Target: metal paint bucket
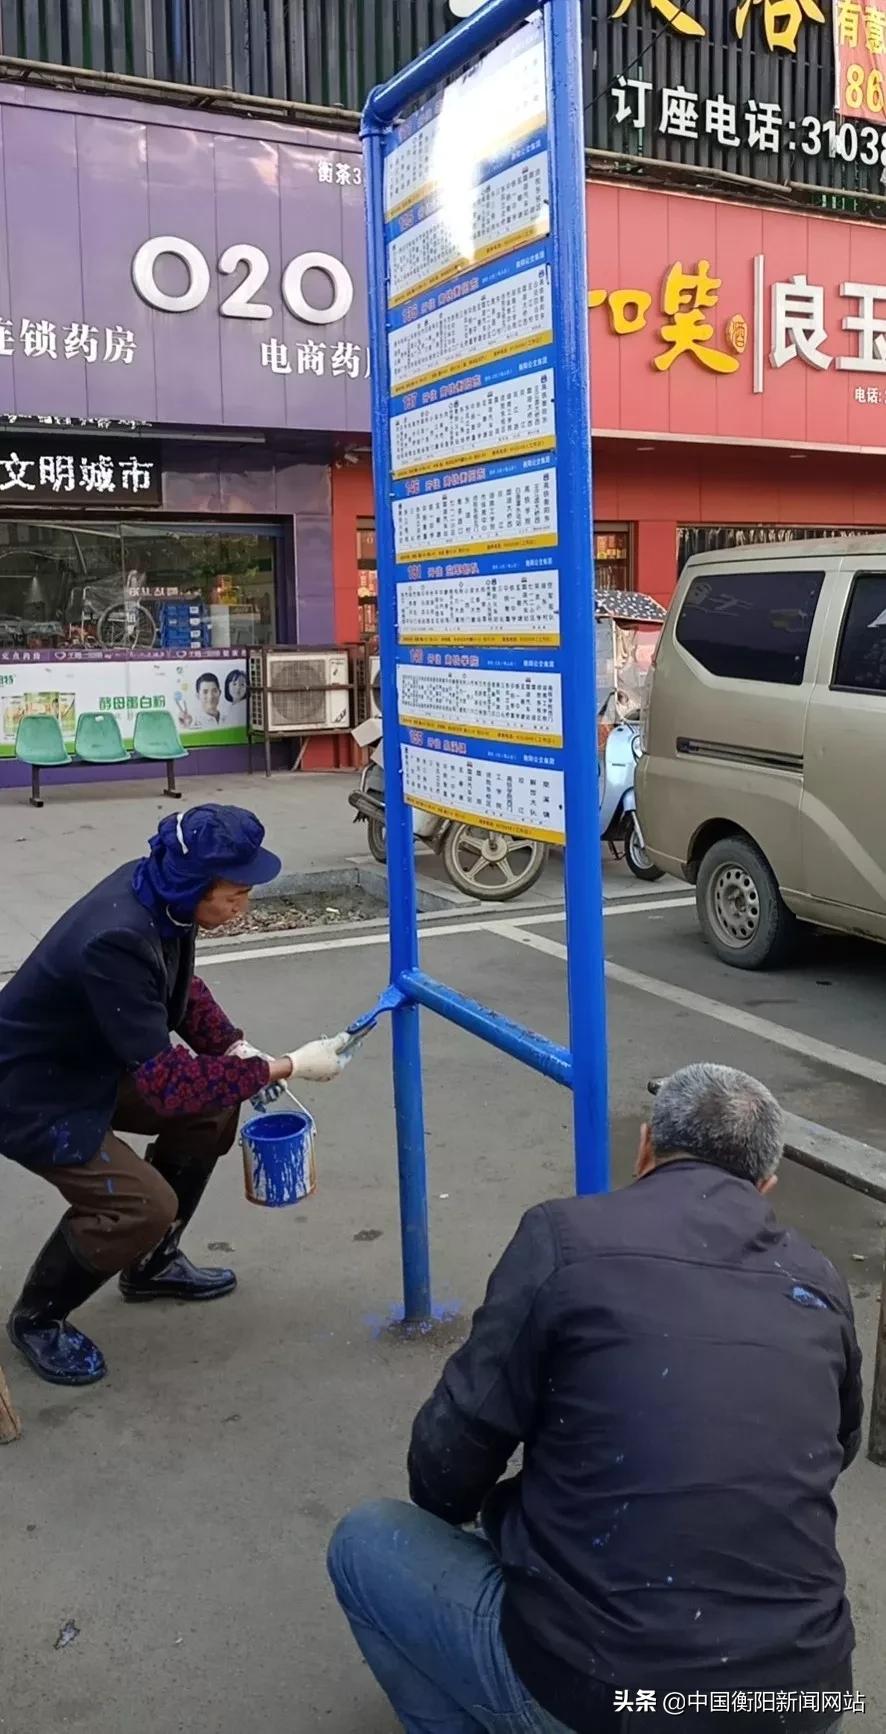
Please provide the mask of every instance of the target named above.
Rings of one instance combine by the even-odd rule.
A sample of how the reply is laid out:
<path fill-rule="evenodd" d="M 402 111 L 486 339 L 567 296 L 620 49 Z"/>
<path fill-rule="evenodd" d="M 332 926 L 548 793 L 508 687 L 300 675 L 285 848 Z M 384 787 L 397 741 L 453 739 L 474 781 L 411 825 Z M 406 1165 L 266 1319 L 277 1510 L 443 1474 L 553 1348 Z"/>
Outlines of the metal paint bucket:
<path fill-rule="evenodd" d="M 308 1111 L 300 1107 L 298 1111 L 263 1114 L 246 1122 L 240 1133 L 244 1164 L 244 1178 L 247 1201 L 267 1207 L 276 1208 L 297 1204 L 313 1193 L 316 1187 L 315 1141 L 316 1125 Z"/>

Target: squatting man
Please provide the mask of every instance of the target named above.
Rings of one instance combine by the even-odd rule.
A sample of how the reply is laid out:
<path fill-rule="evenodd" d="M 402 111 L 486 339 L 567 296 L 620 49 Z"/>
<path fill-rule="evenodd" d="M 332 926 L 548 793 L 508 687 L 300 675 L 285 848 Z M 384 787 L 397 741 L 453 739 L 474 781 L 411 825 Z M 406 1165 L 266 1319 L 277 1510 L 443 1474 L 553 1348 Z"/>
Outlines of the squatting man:
<path fill-rule="evenodd" d="M 851 1670 L 854 1635 L 836 1537 L 835 1482 L 859 1449 L 861 1413 L 860 1359 L 847 1284 L 826 1257 L 775 1218 L 770 1202 L 783 1142 L 780 1109 L 764 1085 L 728 1067 L 693 1064 L 666 1081 L 642 1132 L 635 1184 L 603 1196 L 556 1199 L 528 1211 L 491 1277 L 484 1303 L 413 1426 L 408 1465 L 411 1502 L 378 1500 L 343 1519 L 330 1547 L 329 1572 L 358 1646 L 408 1734 L 659 1734 L 716 1734 L 727 1725 L 750 1734 L 837 1734 L 843 1708 L 857 1709 Z M 522 1470 L 505 1479 L 510 1458 L 523 1445 Z"/>
<path fill-rule="evenodd" d="M 237 1277 L 227 1268 L 195 1269 L 179 1243 L 219 1160 L 234 1144 L 241 1104 L 267 1086 L 293 1078 L 323 1083 L 336 1077 L 349 1058 L 347 1034 L 316 1040 L 274 1059 L 244 1039 L 194 972 L 197 931 L 217 929 L 245 912 L 250 888 L 274 880 L 281 860 L 263 845 L 264 829 L 255 815 L 238 807 L 206 804 L 162 820 L 144 858 L 118 868 L 75 904 L 49 931 L 0 993 L 0 1152 L 56 1188 L 69 1207 L 30 1270 L 8 1322 L 9 1337 L 40 1377 L 60 1385 L 89 1385 L 105 1376 L 105 1360 L 97 1345 L 67 1318 L 116 1274 L 125 1301 L 213 1301 L 233 1291 Z M 143 1161 L 119 1135 L 123 1131 L 154 1138 Z"/>

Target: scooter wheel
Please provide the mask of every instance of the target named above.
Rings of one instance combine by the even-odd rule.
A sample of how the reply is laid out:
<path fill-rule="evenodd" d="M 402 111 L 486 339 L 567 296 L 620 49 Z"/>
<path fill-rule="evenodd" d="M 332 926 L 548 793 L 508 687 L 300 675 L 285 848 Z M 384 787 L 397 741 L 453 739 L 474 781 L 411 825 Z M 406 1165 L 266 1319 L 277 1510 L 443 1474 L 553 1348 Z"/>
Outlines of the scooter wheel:
<path fill-rule="evenodd" d="M 548 859 L 548 846 L 543 842 L 491 831 L 482 825 L 472 825 L 461 822 L 452 824 L 445 837 L 442 853 L 445 869 L 452 883 L 461 891 L 471 897 L 487 901 L 509 900 L 522 894 L 538 881 Z"/>
<path fill-rule="evenodd" d="M 632 817 L 625 840 L 625 859 L 632 874 L 640 880 L 647 882 L 654 882 L 664 876 L 663 870 L 655 866 L 647 852 L 641 845 L 636 826 Z"/>
<path fill-rule="evenodd" d="M 368 833 L 367 838 L 369 850 L 375 860 L 383 866 L 386 862 L 386 828 L 385 821 L 380 818 L 370 818 L 367 822 Z"/>

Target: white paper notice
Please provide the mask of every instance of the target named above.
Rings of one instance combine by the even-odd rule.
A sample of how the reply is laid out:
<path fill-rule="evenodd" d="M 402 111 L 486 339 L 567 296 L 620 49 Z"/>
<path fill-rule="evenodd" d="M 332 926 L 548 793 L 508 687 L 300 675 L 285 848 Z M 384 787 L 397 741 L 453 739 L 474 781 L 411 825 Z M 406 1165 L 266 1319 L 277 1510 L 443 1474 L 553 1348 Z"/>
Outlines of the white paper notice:
<path fill-rule="evenodd" d="M 563 774 L 560 770 L 505 764 L 489 759 L 450 755 L 405 743 L 402 749 L 404 792 L 411 803 L 443 815 L 464 820 L 488 821 L 514 835 L 530 834 L 549 841 L 562 842 L 565 835 Z"/>
<path fill-rule="evenodd" d="M 557 536 L 556 474 L 552 468 L 459 487 L 448 493 L 432 493 L 394 502 L 396 560 L 400 562 L 437 558 L 473 552 L 486 553 L 523 548 L 541 548 L 555 545 Z"/>
<path fill-rule="evenodd" d="M 397 588 L 399 640 L 405 645 L 466 643 L 470 644 L 557 645 L 559 641 L 559 575 L 556 570 L 520 571 L 481 575 L 456 575 L 427 579 L 419 583 L 399 581 Z"/>

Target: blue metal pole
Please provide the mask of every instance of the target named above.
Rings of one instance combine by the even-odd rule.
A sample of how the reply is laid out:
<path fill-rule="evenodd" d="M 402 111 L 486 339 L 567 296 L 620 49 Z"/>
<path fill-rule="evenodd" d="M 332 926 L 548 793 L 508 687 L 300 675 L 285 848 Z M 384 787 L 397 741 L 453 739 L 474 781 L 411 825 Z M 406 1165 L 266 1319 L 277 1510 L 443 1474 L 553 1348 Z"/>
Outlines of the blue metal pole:
<path fill-rule="evenodd" d="M 534 0 L 489 0 L 479 11 L 462 21 L 409 64 L 395 73 L 387 83 L 375 87 L 370 93 L 363 111 L 363 133 L 390 125 L 414 99 L 426 95 L 435 84 L 462 70 L 472 57 L 483 52 L 510 30 L 523 22 L 533 9 Z"/>
<path fill-rule="evenodd" d="M 368 304 L 373 372 L 372 393 L 372 439 L 376 524 L 388 890 L 392 982 L 418 967 L 415 871 L 412 814 L 403 797 L 396 676 L 397 622 L 395 550 L 389 492 L 391 461 L 389 418 L 390 387 L 386 322 L 386 263 L 383 200 L 383 138 L 380 126 L 371 120 L 363 126 L 368 242 Z M 431 1317 L 427 1179 L 418 1005 L 406 1002 L 392 1010 L 393 1083 L 397 1139 L 405 1321 L 422 1322 Z"/>
<path fill-rule="evenodd" d="M 555 344 L 558 350 L 558 388 L 555 402 L 567 844 L 565 858 L 570 1036 L 573 1065 L 573 1101 L 576 1189 L 579 1194 L 605 1190 L 609 1183 L 606 1025 L 601 853 L 599 833 L 596 716 L 592 696 L 596 690 L 585 199 L 580 0 L 547 0 L 544 7 L 553 249 L 552 276 Z"/>
<path fill-rule="evenodd" d="M 398 978 L 397 986 L 405 997 L 436 1012 L 456 1025 L 567 1088 L 572 1086 L 572 1055 L 560 1045 L 530 1031 L 418 970 L 405 972 Z"/>

